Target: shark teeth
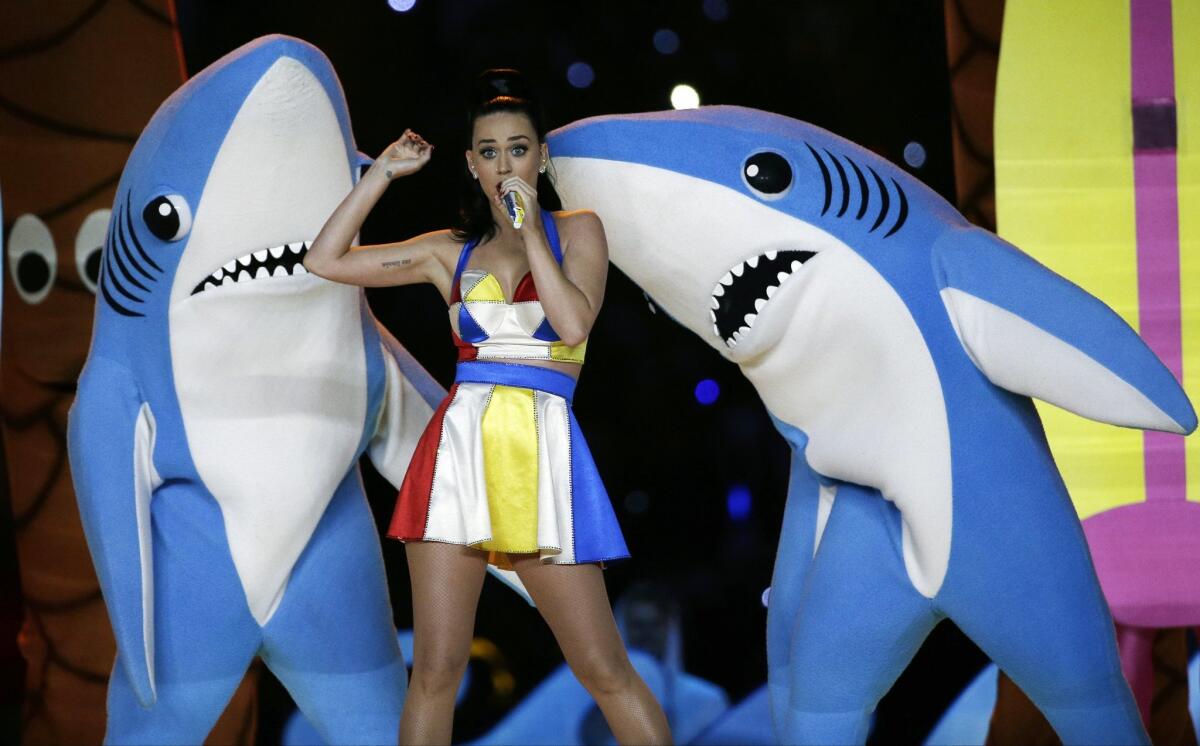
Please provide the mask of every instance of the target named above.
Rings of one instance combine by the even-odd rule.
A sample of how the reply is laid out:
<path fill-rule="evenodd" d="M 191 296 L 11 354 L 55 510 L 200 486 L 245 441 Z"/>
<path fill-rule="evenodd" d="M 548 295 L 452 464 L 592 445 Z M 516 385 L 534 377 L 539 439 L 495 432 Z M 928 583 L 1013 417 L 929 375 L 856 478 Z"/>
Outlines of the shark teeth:
<path fill-rule="evenodd" d="M 231 260 L 207 276 L 196 285 L 191 294 L 194 295 L 211 289 L 248 281 L 292 276 L 308 274 L 302 263 L 311 242 L 301 241 L 257 250 Z"/>
<path fill-rule="evenodd" d="M 806 262 L 814 256 L 815 252 L 800 250 L 772 250 L 749 258 L 732 267 L 713 287 L 710 303 L 710 313 L 714 334 L 724 342 L 727 348 L 733 349 L 748 336 L 752 328 L 782 284 Z"/>

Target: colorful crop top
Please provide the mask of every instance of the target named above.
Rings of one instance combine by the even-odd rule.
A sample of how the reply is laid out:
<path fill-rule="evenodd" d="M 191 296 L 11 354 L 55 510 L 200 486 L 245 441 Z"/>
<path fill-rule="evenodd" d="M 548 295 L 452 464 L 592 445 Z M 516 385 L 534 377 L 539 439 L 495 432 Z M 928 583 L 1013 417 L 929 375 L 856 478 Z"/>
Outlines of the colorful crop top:
<path fill-rule="evenodd" d="M 499 280 L 488 271 L 465 268 L 478 241 L 472 240 L 464 246 L 459 258 L 451 288 L 449 312 L 454 341 L 459 351 L 458 360 L 540 359 L 576 363 L 583 363 L 587 341 L 571 347 L 562 342 L 546 317 L 539 301 L 531 272 L 527 272 L 518 284 L 511 303 L 505 298 Z M 548 211 L 542 209 L 542 220 L 548 242 L 555 259 L 561 265 L 563 257 L 554 220 Z"/>

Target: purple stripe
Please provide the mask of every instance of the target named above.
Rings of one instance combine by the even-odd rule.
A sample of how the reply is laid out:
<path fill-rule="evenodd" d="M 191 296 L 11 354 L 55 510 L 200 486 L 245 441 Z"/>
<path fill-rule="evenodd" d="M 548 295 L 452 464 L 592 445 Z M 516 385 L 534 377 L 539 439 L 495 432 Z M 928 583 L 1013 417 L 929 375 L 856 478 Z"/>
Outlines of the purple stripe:
<path fill-rule="evenodd" d="M 1132 59 L 1131 80 L 1133 101 L 1139 102 L 1165 98 L 1173 99 L 1175 90 L 1173 67 L 1172 0 L 1130 0 L 1131 26 L 1131 53 Z"/>
<path fill-rule="evenodd" d="M 1134 151 L 1134 174 L 1140 335 L 1178 379 L 1182 380 L 1182 333 L 1179 270 L 1179 232 L 1176 151 L 1172 148 Z M 1130 0 L 1131 34 L 1131 78 L 1133 106 L 1174 101 L 1172 0 Z M 1144 458 L 1147 500 L 1186 500 L 1186 455 L 1182 436 L 1147 431 L 1144 435 Z"/>

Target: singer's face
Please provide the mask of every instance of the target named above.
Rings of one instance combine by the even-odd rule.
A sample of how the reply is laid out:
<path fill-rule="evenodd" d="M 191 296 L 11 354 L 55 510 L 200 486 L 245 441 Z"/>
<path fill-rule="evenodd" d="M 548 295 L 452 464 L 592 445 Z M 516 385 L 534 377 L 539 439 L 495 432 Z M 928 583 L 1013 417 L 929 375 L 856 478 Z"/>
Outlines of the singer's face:
<path fill-rule="evenodd" d="M 531 186 L 536 187 L 538 171 L 545 159 L 545 145 L 539 142 L 533 125 L 525 114 L 516 112 L 495 112 L 475 119 L 471 150 L 466 152 L 467 164 L 472 167 L 485 194 L 496 195 L 499 184 L 513 176 L 519 177 Z"/>

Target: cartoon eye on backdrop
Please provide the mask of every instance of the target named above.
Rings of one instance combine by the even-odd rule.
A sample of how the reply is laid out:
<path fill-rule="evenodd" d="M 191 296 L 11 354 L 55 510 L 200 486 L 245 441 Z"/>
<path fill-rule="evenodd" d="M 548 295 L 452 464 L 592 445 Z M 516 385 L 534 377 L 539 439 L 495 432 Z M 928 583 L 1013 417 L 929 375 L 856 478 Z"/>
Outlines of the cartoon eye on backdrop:
<path fill-rule="evenodd" d="M 92 212 L 84 219 L 77 234 L 75 242 L 75 261 L 79 276 L 86 287 L 94 294 L 98 288 L 102 254 L 111 216 L 111 209 L 100 209 Z"/>
<path fill-rule="evenodd" d="M 792 169 L 787 160 L 780 154 L 768 151 L 763 151 L 750 156 L 743 165 L 742 174 L 746 184 L 760 196 L 765 199 L 778 199 L 784 196 L 793 181 Z"/>
<path fill-rule="evenodd" d="M 6 245 L 9 271 L 19 296 L 28 304 L 38 304 L 45 299 L 57 275 L 57 258 L 53 237 L 44 222 L 35 215 L 25 214 L 16 219 L 7 238 Z"/>

